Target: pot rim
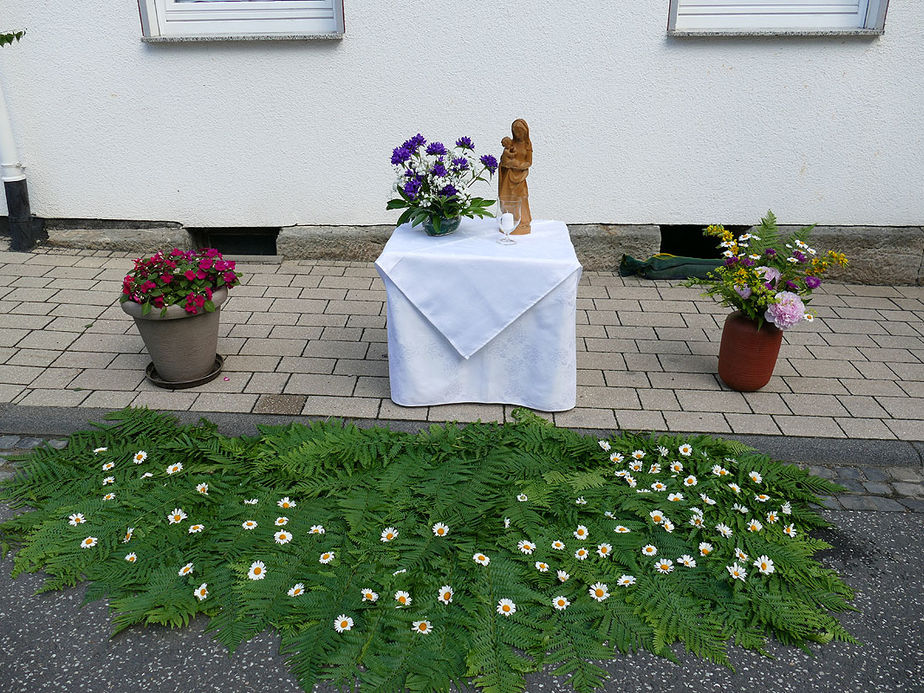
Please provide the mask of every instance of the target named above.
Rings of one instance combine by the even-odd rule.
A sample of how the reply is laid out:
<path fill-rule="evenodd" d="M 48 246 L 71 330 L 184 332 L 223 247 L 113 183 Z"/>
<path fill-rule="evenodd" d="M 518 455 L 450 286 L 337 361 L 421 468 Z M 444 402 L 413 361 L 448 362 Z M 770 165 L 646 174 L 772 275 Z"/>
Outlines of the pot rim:
<path fill-rule="evenodd" d="M 142 305 L 130 300 L 120 304 L 124 312 L 136 320 L 173 320 L 197 317 L 210 314 L 206 312 L 197 313 L 194 315 L 189 313 L 180 305 L 174 305 L 168 306 L 166 314 L 162 317 L 160 310 L 154 308 L 146 315 L 142 315 Z M 228 288 L 222 287 L 213 292 L 212 300 L 218 313 L 221 306 L 228 298 Z"/>

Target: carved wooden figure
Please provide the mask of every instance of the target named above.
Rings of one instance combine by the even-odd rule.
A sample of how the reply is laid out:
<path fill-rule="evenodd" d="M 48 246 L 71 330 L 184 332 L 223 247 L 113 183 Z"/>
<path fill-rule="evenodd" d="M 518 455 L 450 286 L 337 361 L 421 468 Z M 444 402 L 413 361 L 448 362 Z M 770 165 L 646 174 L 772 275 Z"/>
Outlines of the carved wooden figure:
<path fill-rule="evenodd" d="M 517 119 L 512 123 L 511 130 L 513 137 L 504 137 L 501 142 L 504 149 L 499 163 L 498 192 L 499 199 L 519 198 L 521 202 L 521 220 L 517 228 L 512 231 L 512 235 L 522 235 L 530 233 L 531 225 L 531 217 L 528 200 L 528 189 L 526 180 L 532 161 L 532 146 L 530 141 L 528 124 L 522 119 Z"/>

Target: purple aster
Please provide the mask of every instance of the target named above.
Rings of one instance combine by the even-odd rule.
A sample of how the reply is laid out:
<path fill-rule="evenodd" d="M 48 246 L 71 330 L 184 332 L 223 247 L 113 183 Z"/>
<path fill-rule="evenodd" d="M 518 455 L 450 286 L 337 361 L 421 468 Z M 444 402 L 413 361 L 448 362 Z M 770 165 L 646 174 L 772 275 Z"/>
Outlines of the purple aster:
<path fill-rule="evenodd" d="M 421 188 L 422 184 L 420 180 L 414 178 L 407 181 L 404 186 L 403 189 L 405 193 L 411 200 L 415 199 Z"/>
<path fill-rule="evenodd" d="M 474 150 L 474 146 L 473 141 L 468 136 L 463 136 L 456 141 L 456 146 L 464 149 Z"/>
<path fill-rule="evenodd" d="M 438 177 L 445 177 L 448 173 L 447 169 L 442 161 L 437 161 L 433 166 L 431 170 L 432 174 Z"/>
<path fill-rule="evenodd" d="M 458 194 L 458 192 L 456 188 L 450 184 L 448 184 L 442 188 L 439 192 L 439 196 L 450 197 L 454 196 Z"/>
<path fill-rule="evenodd" d="M 794 292 L 798 291 L 798 285 L 794 282 L 790 280 L 787 280 L 785 285 L 787 289 L 791 290 L 790 291 Z"/>
<path fill-rule="evenodd" d="M 420 147 L 427 143 L 425 139 L 419 132 L 418 134 L 414 136 L 405 142 L 402 147 L 407 149 L 413 153 Z"/>
<path fill-rule="evenodd" d="M 764 254 L 771 257 L 775 256 L 777 253 L 775 249 L 771 248 L 767 248 L 766 250 L 765 248 Z"/>
<path fill-rule="evenodd" d="M 402 146 L 394 149 L 391 161 L 392 165 L 400 165 L 411 159 L 411 152 L 407 148 Z"/>
<path fill-rule="evenodd" d="M 480 160 L 481 162 L 489 172 L 493 174 L 496 170 L 498 166 L 497 159 L 492 155 L 481 155 Z"/>
<path fill-rule="evenodd" d="M 464 157 L 460 157 L 452 159 L 452 165 L 458 170 L 466 170 L 469 168 L 469 164 L 468 160 Z"/>
<path fill-rule="evenodd" d="M 803 263 L 807 262 L 807 256 L 802 253 L 798 251 L 794 251 L 793 255 L 799 263 Z"/>
<path fill-rule="evenodd" d="M 430 155 L 443 155 L 447 154 L 446 148 L 442 143 L 438 142 L 432 142 L 426 149 L 426 153 Z"/>
<path fill-rule="evenodd" d="M 742 257 L 741 262 L 744 266 L 749 267 L 753 266 L 755 264 L 754 261 L 749 258 L 743 258 Z"/>
<path fill-rule="evenodd" d="M 726 267 L 730 267 L 738 263 L 739 259 L 739 258 L 735 256 L 732 256 L 725 259 L 724 263 Z"/>
<path fill-rule="evenodd" d="M 821 284 L 820 279 L 814 276 L 809 275 L 805 277 L 805 283 L 808 288 L 812 290 L 817 289 Z"/>

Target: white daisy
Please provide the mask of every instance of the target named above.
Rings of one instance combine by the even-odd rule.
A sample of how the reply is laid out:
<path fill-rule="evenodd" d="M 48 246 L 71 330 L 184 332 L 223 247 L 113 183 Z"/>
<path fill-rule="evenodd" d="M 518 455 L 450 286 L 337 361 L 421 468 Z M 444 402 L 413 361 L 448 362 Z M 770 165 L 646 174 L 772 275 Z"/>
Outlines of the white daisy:
<path fill-rule="evenodd" d="M 624 456 L 617 452 L 615 452 L 610 455 L 611 462 L 618 464 L 622 463 L 624 460 Z"/>
<path fill-rule="evenodd" d="M 541 561 L 537 561 L 535 564 L 536 569 L 540 572 L 548 572 L 549 568 L 548 564 Z"/>
<path fill-rule="evenodd" d="M 246 530 L 251 530 L 255 529 L 258 525 L 257 521 L 251 520 L 247 520 L 242 523 L 242 528 Z"/>
<path fill-rule="evenodd" d="M 510 522 L 510 518 L 504 518 L 504 527 L 505 529 L 509 529 L 511 521 Z"/>
<path fill-rule="evenodd" d="M 596 551 L 599 556 L 603 558 L 607 558 L 612 552 L 612 545 L 605 543 L 601 543 L 603 544 L 599 544 Z"/>
<path fill-rule="evenodd" d="M 576 551 L 574 555 L 576 559 L 583 561 L 587 558 L 588 554 L 587 550 L 583 547 L 579 547 Z"/>
<path fill-rule="evenodd" d="M 726 566 L 726 568 L 732 578 L 744 582 L 746 577 L 746 570 L 741 566 L 737 563 L 730 566 Z"/>
<path fill-rule="evenodd" d="M 125 533 L 123 538 L 122 543 L 127 543 L 131 540 L 134 531 L 134 527 L 128 527 Z"/>
<path fill-rule="evenodd" d="M 599 440 L 598 443 L 602 450 L 606 451 L 606 452 L 610 451 L 611 447 L 610 443 L 608 441 L 604 440 Z"/>
<path fill-rule="evenodd" d="M 552 542 L 551 547 L 555 550 L 563 550 L 565 549 L 565 545 L 562 541 L 558 540 L 556 540 Z"/>
<path fill-rule="evenodd" d="M 646 556 L 652 557 L 657 555 L 658 551 L 654 545 L 649 544 L 641 548 L 642 554 Z"/>
<path fill-rule="evenodd" d="M 408 606 L 412 603 L 412 599 L 407 591 L 397 591 L 394 596 L 395 601 L 397 602 L 399 607 Z"/>
<path fill-rule="evenodd" d="M 673 461 L 670 466 L 671 471 L 678 474 L 682 472 L 684 468 L 682 463 L 679 461 Z"/>
<path fill-rule="evenodd" d="M 750 511 L 747 507 L 737 503 L 733 505 L 732 509 L 738 512 L 744 514 L 746 514 Z"/>
<path fill-rule="evenodd" d="M 396 538 L 399 533 L 397 529 L 393 527 L 386 527 L 381 533 L 381 542 L 389 542 Z"/>
<path fill-rule="evenodd" d="M 528 500 L 528 496 L 525 494 L 523 494 L 522 493 L 517 495 L 516 499 L 520 502 L 524 502 Z"/>
<path fill-rule="evenodd" d="M 717 464 L 711 468 L 712 474 L 718 476 L 725 476 L 729 474 L 728 470 L 724 468 Z"/>
<path fill-rule="evenodd" d="M 432 531 L 435 536 L 442 537 L 446 536 L 449 532 L 448 526 L 442 523 L 437 523 L 432 526 Z"/>
<path fill-rule="evenodd" d="M 427 635 L 431 633 L 433 629 L 432 624 L 427 620 L 421 620 L 419 621 L 415 621 L 412 623 L 411 630 L 416 633 L 423 635 Z"/>
<path fill-rule="evenodd" d="M 336 632 L 341 633 L 351 630 L 354 624 L 354 620 L 345 614 L 340 614 L 334 621 L 333 625 Z"/>
<path fill-rule="evenodd" d="M 187 514 L 183 510 L 179 508 L 174 508 L 173 510 L 167 517 L 169 524 L 174 524 L 179 523 L 183 520 L 187 518 Z"/>
<path fill-rule="evenodd" d="M 293 597 L 299 596 L 304 593 L 305 587 L 303 583 L 297 583 L 287 591 L 288 596 Z"/>
<path fill-rule="evenodd" d="M 102 497 L 102 500 L 107 501 L 116 499 L 115 498 L 115 494 L 111 492 L 106 494 Z"/>
<path fill-rule="evenodd" d="M 202 583 L 199 587 L 194 590 L 194 594 L 199 601 L 206 599 L 209 593 L 207 589 L 207 583 Z"/>
<path fill-rule="evenodd" d="M 756 519 L 751 519 L 748 523 L 748 531 L 753 532 L 760 532 L 763 528 L 763 524 Z"/>
<path fill-rule="evenodd" d="M 701 492 L 700 497 L 706 505 L 715 505 L 716 501 L 712 499 L 705 494 Z"/>
<path fill-rule="evenodd" d="M 649 515 L 652 520 L 655 524 L 662 524 L 666 518 L 663 511 L 657 509 L 650 512 Z"/>
<path fill-rule="evenodd" d="M 651 484 L 651 489 L 657 492 L 661 492 L 666 490 L 668 486 L 659 481 Z"/>
<path fill-rule="evenodd" d="M 704 526 L 704 521 L 701 515 L 693 515 L 689 522 L 690 525 L 696 527 L 698 530 Z"/>
<path fill-rule="evenodd" d="M 762 476 L 759 472 L 755 471 L 751 471 L 749 474 L 749 478 L 755 483 L 762 483 Z"/>
<path fill-rule="evenodd" d="M 731 528 L 723 523 L 720 523 L 715 526 L 716 531 L 718 531 L 722 536 L 727 538 L 732 536 L 733 533 Z"/>
<path fill-rule="evenodd" d="M 590 585 L 588 592 L 591 597 L 600 603 L 609 596 L 608 587 L 605 583 L 598 582 Z"/>
<path fill-rule="evenodd" d="M 629 473 L 628 471 L 624 470 L 616 470 L 613 474 L 617 477 L 622 478 L 626 477 Z"/>
<path fill-rule="evenodd" d="M 243 503 L 249 505 L 255 505 L 259 502 L 257 498 L 250 498 L 252 499 L 247 499 L 243 500 Z"/>
<path fill-rule="evenodd" d="M 778 516 L 775 511 L 771 511 L 766 514 L 766 521 L 770 524 L 774 524 L 779 520 Z"/>
<path fill-rule="evenodd" d="M 615 514 L 611 511 L 604 511 L 604 516 L 610 519 L 615 519 Z"/>
<path fill-rule="evenodd" d="M 106 447 L 100 447 L 93 449 L 93 453 L 96 454 L 106 451 L 109 449 Z"/>
<path fill-rule="evenodd" d="M 701 556 L 708 556 L 714 549 L 712 544 L 708 542 L 701 542 L 698 547 Z"/>
<path fill-rule="evenodd" d="M 626 533 L 630 533 L 631 531 L 630 529 L 622 525 L 618 525 L 614 528 L 614 532 L 623 534 Z"/>
<path fill-rule="evenodd" d="M 690 456 L 693 451 L 692 447 L 688 444 L 682 444 L 678 449 L 679 454 L 685 456 Z"/>
<path fill-rule="evenodd" d="M 274 534 L 275 543 L 280 544 L 280 545 L 289 543 L 292 540 L 293 536 L 292 534 L 284 530 L 280 530 Z"/>
<path fill-rule="evenodd" d="M 660 456 L 665 457 L 669 455 L 669 451 L 668 448 L 664 447 L 663 445 L 659 445 L 657 448 L 658 452 Z"/>
<path fill-rule="evenodd" d="M 248 577 L 252 580 L 260 580 L 265 578 L 266 565 L 261 561 L 254 561 L 249 568 Z"/>
<path fill-rule="evenodd" d="M 743 551 L 740 547 L 736 547 L 734 551 L 735 556 L 737 560 L 744 561 L 748 561 L 748 554 Z"/>
<path fill-rule="evenodd" d="M 319 558 L 319 562 L 323 564 L 327 564 L 331 562 L 335 558 L 335 554 L 332 552 L 323 552 Z"/>
<path fill-rule="evenodd" d="M 277 506 L 284 509 L 296 508 L 296 503 L 288 498 L 290 497 L 284 497 L 277 502 Z"/>
<path fill-rule="evenodd" d="M 758 494 L 754 496 L 754 500 L 758 502 L 764 503 L 768 501 L 770 498 L 770 496 L 766 494 Z"/>
<path fill-rule="evenodd" d="M 200 524 L 194 524 L 189 527 L 188 533 L 192 534 L 195 533 L 201 533 L 204 529 L 204 525 Z"/>
<path fill-rule="evenodd" d="M 439 601 L 444 604 L 448 604 L 452 602 L 454 591 L 452 587 L 448 585 L 445 585 L 439 588 L 438 602 Z"/>
<path fill-rule="evenodd" d="M 643 467 L 642 463 L 640 461 L 636 461 L 629 464 L 629 468 L 633 471 L 640 472 L 642 471 Z"/>
<path fill-rule="evenodd" d="M 113 484 L 115 480 L 113 476 L 108 476 L 103 479 L 102 484 L 103 486 Z"/>
<path fill-rule="evenodd" d="M 625 480 L 629 487 L 634 488 L 636 487 L 637 483 L 634 477 L 630 476 L 625 476 Z"/>
<path fill-rule="evenodd" d="M 68 523 L 72 526 L 78 526 L 78 525 L 86 522 L 84 515 L 81 513 L 70 514 Z"/>
<path fill-rule="evenodd" d="M 505 616 L 509 616 L 516 612 L 516 605 L 511 599 L 503 598 L 499 600 L 497 607 L 497 613 Z"/>
<path fill-rule="evenodd" d="M 684 501 L 684 497 L 682 493 L 673 493 L 668 495 L 668 500 L 674 502 Z"/>
<path fill-rule="evenodd" d="M 191 562 L 184 565 L 178 572 L 178 576 L 185 576 L 190 574 L 194 571 L 194 566 L 192 562 Z"/>
<path fill-rule="evenodd" d="M 762 555 L 754 561 L 753 565 L 758 568 L 759 572 L 765 575 L 769 575 L 776 571 L 772 560 L 765 555 Z"/>
<path fill-rule="evenodd" d="M 379 599 L 379 595 L 370 588 L 365 588 L 361 590 L 361 594 L 364 601 L 368 601 L 374 603 Z"/>
<path fill-rule="evenodd" d="M 662 528 L 667 532 L 673 532 L 675 528 L 675 525 L 669 520 L 665 520 L 663 524 L 662 523 Z"/>
<path fill-rule="evenodd" d="M 183 468 L 182 463 L 178 463 L 171 465 L 166 468 L 166 474 L 171 475 L 180 472 Z"/>
<path fill-rule="evenodd" d="M 797 532 L 793 524 L 789 524 L 784 527 L 783 532 L 792 538 L 796 536 Z"/>
<path fill-rule="evenodd" d="M 689 476 L 685 478 L 683 482 L 685 486 L 689 487 L 696 486 L 698 482 L 697 478 L 693 475 L 689 475 Z"/>
<path fill-rule="evenodd" d="M 558 580 L 563 583 L 567 581 L 570 577 L 570 574 L 563 570 L 557 570 L 556 573 Z"/>
<path fill-rule="evenodd" d="M 141 475 L 140 479 L 144 479 L 153 477 L 153 473 L 149 472 L 146 472 Z"/>
<path fill-rule="evenodd" d="M 586 527 L 582 525 L 578 525 L 576 529 L 573 533 L 574 537 L 580 540 L 585 540 L 588 536 L 588 531 Z"/>
<path fill-rule="evenodd" d="M 146 451 L 140 450 L 133 456 L 133 460 L 135 464 L 141 464 L 147 459 L 148 455 Z"/>
<path fill-rule="evenodd" d="M 208 495 L 208 488 L 209 488 L 207 483 L 201 483 L 196 486 L 197 493 L 198 492 L 204 495 Z"/>
<path fill-rule="evenodd" d="M 103 471 L 107 471 L 111 469 L 115 466 L 115 463 L 110 461 L 111 462 L 107 462 L 102 465 L 102 469 Z"/>
<path fill-rule="evenodd" d="M 488 557 L 481 553 L 475 553 L 473 557 L 474 562 L 478 563 L 480 565 L 485 566 L 489 565 L 490 561 Z"/>
<path fill-rule="evenodd" d="M 309 532 L 311 534 L 315 534 L 322 535 L 326 532 L 325 528 L 321 525 L 311 525 Z"/>
<path fill-rule="evenodd" d="M 557 610 L 564 610 L 570 605 L 570 601 L 564 596 L 560 595 L 553 598 L 552 603 L 553 607 Z"/>
<path fill-rule="evenodd" d="M 667 574 L 673 572 L 674 568 L 673 565 L 673 561 L 663 558 L 658 560 L 655 564 L 655 569 L 659 572 L 663 574 Z"/>
<path fill-rule="evenodd" d="M 289 521 L 287 517 L 281 516 L 282 517 L 277 517 L 274 523 L 277 526 L 283 526 L 287 525 L 288 521 Z"/>
<path fill-rule="evenodd" d="M 677 560 L 678 562 L 686 567 L 691 568 L 696 568 L 696 560 L 691 556 L 685 554 L 680 556 Z"/>
<path fill-rule="evenodd" d="M 655 463 L 650 466 L 648 474 L 659 474 L 661 470 L 661 465 L 657 463 Z"/>
<path fill-rule="evenodd" d="M 137 556 L 135 552 L 129 552 L 124 558 L 124 560 L 130 563 L 135 563 L 137 560 Z"/>
<path fill-rule="evenodd" d="M 646 453 L 643 451 L 639 449 L 632 452 L 632 457 L 636 460 L 640 460 L 644 458 Z"/>
<path fill-rule="evenodd" d="M 580 505 L 586 505 L 587 501 L 583 498 L 585 497 L 580 497 L 575 500 L 575 504 Z"/>
<path fill-rule="evenodd" d="M 781 513 L 784 514 L 789 515 L 792 511 L 790 502 L 786 502 L 782 504 L 781 509 Z"/>
<path fill-rule="evenodd" d="M 741 489 L 740 488 L 736 483 L 730 483 L 729 482 L 728 487 L 729 488 L 736 493 L 739 493 Z"/>
<path fill-rule="evenodd" d="M 518 542 L 517 547 L 522 553 L 527 554 L 532 554 L 536 547 L 533 543 L 527 540 L 522 540 Z"/>
<path fill-rule="evenodd" d="M 636 577 L 629 575 L 622 575 L 617 581 L 618 586 L 625 587 L 631 586 L 636 583 Z"/>

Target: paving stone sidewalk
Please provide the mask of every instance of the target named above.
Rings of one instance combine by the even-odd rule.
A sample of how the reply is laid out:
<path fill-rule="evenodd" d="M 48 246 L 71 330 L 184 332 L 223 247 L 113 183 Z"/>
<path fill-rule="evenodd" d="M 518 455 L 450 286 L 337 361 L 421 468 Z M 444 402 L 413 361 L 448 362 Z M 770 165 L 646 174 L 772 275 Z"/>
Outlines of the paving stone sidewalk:
<path fill-rule="evenodd" d="M 220 351 L 226 358 L 224 377 L 189 391 L 164 391 L 143 380 L 148 358 L 134 325 L 117 304 L 122 276 L 132 267 L 132 257 L 121 252 L 39 249 L 30 253 L 0 252 L 0 403 L 29 406 L 118 409 L 131 404 L 176 411 L 301 415 L 412 421 L 509 420 L 512 406 L 467 404 L 412 408 L 399 407 L 389 400 L 384 289 L 371 263 L 312 261 L 250 262 L 238 264 L 245 277 L 222 311 Z M 924 287 L 828 284 L 818 291 L 812 304 L 820 319 L 787 331 L 774 377 L 760 393 L 737 393 L 726 388 L 716 376 L 718 343 L 727 310 L 677 282 L 622 278 L 612 272 L 585 272 L 580 285 L 578 304 L 578 406 L 572 411 L 550 415 L 557 424 L 568 427 L 911 441 L 924 440 Z"/>

